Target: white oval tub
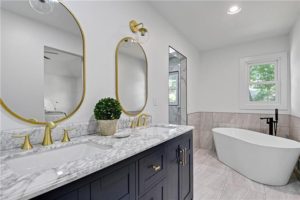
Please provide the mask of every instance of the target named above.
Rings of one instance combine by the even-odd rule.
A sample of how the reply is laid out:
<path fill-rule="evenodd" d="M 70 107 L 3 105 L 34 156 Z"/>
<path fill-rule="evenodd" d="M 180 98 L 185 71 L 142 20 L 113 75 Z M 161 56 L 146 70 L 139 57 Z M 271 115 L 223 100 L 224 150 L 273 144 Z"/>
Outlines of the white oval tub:
<path fill-rule="evenodd" d="M 300 155 L 300 143 L 292 140 L 268 135 L 257 132 L 247 130 L 234 128 L 213 128 L 213 136 L 216 148 L 218 159 L 225 164 L 248 178 L 261 183 L 269 185 L 283 185 L 287 184 Z"/>

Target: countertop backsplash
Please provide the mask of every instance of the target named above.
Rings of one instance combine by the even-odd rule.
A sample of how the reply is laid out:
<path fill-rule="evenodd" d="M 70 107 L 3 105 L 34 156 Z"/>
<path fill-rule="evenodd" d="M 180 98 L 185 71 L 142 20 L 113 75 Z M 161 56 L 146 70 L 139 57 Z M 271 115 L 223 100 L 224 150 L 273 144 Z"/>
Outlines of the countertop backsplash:
<path fill-rule="evenodd" d="M 44 134 L 45 126 L 34 126 L 31 128 L 20 129 L 6 130 L 2 130 L 0 134 L 0 144 L 1 142 L 0 149 L 2 151 L 16 148 L 20 148 L 24 141 L 24 138 L 14 138 L 13 135 L 21 135 L 30 134 L 30 140 L 32 145 L 41 144 Z M 52 130 L 52 135 L 53 141 L 57 141 L 62 139 L 63 135 L 63 129 L 69 129 L 71 128 L 75 130 L 69 131 L 69 135 L 71 139 L 77 137 L 96 133 L 97 125 L 97 120 L 91 120 L 87 122 L 80 122 L 66 123 L 60 124 Z M 118 122 L 118 131 L 125 128 L 129 128 L 134 117 L 126 117 L 122 116 Z M 151 120 L 146 123 L 151 124 Z"/>

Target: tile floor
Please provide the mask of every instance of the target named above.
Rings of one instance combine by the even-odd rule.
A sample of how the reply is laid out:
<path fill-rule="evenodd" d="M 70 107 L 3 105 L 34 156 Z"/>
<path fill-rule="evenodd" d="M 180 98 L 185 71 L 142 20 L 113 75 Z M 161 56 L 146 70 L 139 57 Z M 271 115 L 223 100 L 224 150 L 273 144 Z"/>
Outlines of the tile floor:
<path fill-rule="evenodd" d="M 194 200 L 300 200 L 300 182 L 295 179 L 295 177 L 292 177 L 289 184 L 285 186 L 276 187 L 264 185 L 250 180 L 218 161 L 215 154 L 207 150 L 200 149 L 194 152 Z"/>

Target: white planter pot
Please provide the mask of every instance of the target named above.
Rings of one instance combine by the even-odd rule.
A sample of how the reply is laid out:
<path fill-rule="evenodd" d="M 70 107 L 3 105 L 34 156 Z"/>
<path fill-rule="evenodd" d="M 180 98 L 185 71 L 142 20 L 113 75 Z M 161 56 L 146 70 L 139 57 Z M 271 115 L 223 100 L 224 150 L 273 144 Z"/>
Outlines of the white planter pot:
<path fill-rule="evenodd" d="M 115 134 L 116 132 L 117 127 L 118 119 L 114 120 L 98 120 L 98 122 L 97 133 L 104 136 L 109 136 Z"/>

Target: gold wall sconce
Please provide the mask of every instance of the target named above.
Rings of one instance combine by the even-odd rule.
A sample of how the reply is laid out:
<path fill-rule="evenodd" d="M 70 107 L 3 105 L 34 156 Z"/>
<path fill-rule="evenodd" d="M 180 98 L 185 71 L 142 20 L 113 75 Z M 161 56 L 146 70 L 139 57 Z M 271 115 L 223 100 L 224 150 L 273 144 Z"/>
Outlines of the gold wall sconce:
<path fill-rule="evenodd" d="M 143 23 L 139 23 L 135 20 L 131 20 L 129 23 L 130 30 L 137 35 L 137 36 L 136 40 L 141 43 L 144 43 L 148 41 L 149 37 L 149 32 L 147 28 L 145 28 Z"/>

